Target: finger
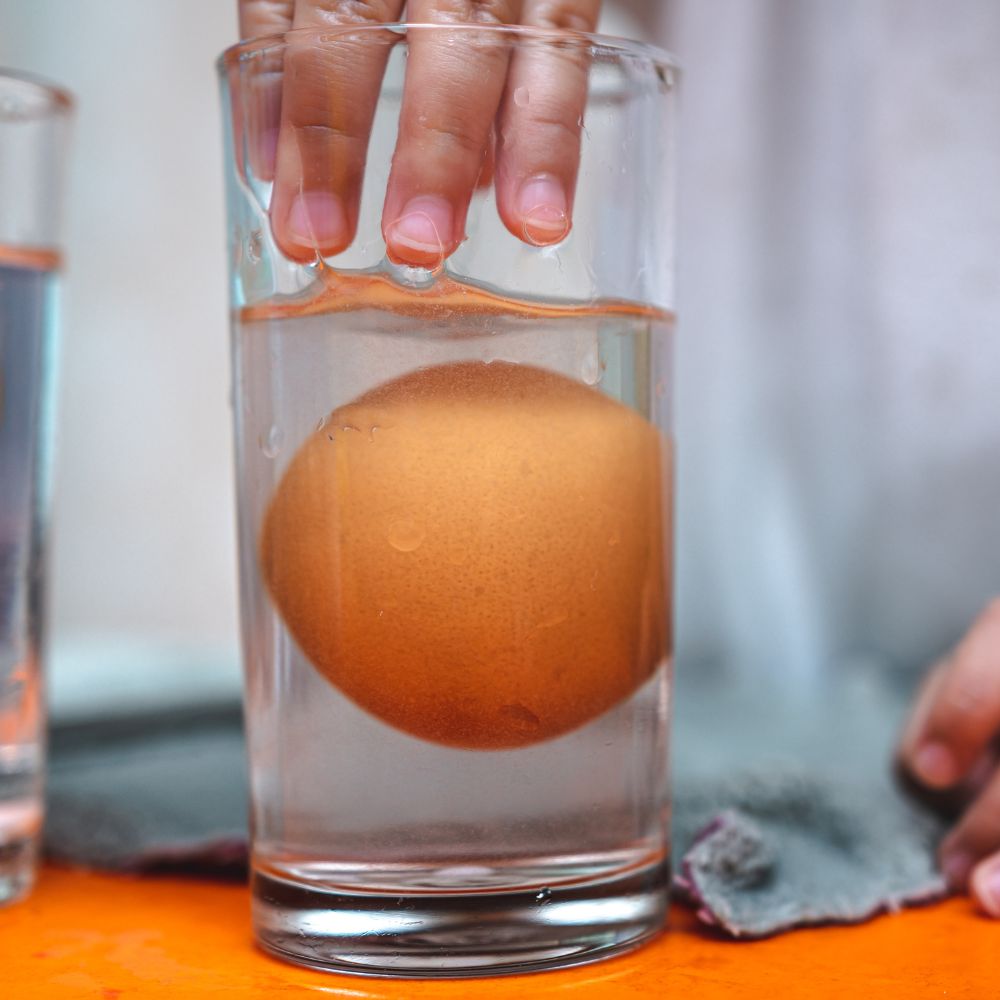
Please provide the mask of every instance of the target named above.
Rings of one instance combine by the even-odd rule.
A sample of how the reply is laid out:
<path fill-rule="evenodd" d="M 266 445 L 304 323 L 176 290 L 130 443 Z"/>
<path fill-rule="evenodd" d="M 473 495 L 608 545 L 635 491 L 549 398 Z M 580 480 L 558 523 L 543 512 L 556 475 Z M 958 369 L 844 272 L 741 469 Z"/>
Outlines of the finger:
<path fill-rule="evenodd" d="M 477 190 L 489 188 L 492 184 L 495 175 L 496 157 L 496 142 L 495 129 L 491 129 L 490 135 L 488 136 L 481 166 L 475 185 Z"/>
<path fill-rule="evenodd" d="M 937 663 L 929 672 L 921 685 L 899 742 L 898 755 L 899 763 L 907 775 L 917 778 L 918 773 L 927 771 L 925 764 L 917 766 L 913 763 L 914 758 L 919 755 L 920 740 L 931 712 L 934 706 L 950 665 L 950 658 Z M 923 778 L 918 778 L 918 783 L 923 783 Z"/>
<path fill-rule="evenodd" d="M 514 53 L 500 116 L 500 154 L 498 160 L 496 191 L 499 214 L 512 234 L 529 243 L 543 246 L 561 241 L 569 231 L 580 156 L 581 128 L 587 94 L 589 67 L 589 46 L 585 40 L 571 36 L 558 40 L 525 40 Z M 594 31 L 599 13 L 600 0 L 526 0 L 521 23 L 539 27 L 584 32 Z"/>
<path fill-rule="evenodd" d="M 992 739 L 1000 729 L 1000 600 L 996 600 L 986 608 L 946 662 L 937 669 L 921 694 L 901 741 L 900 753 L 902 761 L 918 780 L 933 788 L 952 787 L 968 775 L 986 751 Z"/>
<path fill-rule="evenodd" d="M 942 843 L 939 852 L 942 868 L 950 883 L 959 888 L 964 887 L 974 866 L 988 855 L 1000 849 L 1000 771 L 994 773 L 990 782 Z"/>
<path fill-rule="evenodd" d="M 970 884 L 973 896 L 984 913 L 995 918 L 1000 918 L 1000 851 L 976 865 L 971 877 Z"/>
<path fill-rule="evenodd" d="M 294 0 L 239 0 L 238 10 L 240 38 L 246 40 L 284 33 L 291 27 L 294 13 Z"/>
<path fill-rule="evenodd" d="M 383 210 L 383 233 L 389 258 L 395 262 L 430 268 L 438 266 L 462 241 L 470 198 L 482 169 L 488 141 L 504 87 L 509 59 L 510 39 L 491 32 L 478 34 L 444 27 L 435 31 L 412 30 L 408 35 L 409 53 L 397 143 Z M 518 0 L 410 0 L 407 17 L 415 23 L 496 25 L 514 22 L 521 9 Z"/>
<path fill-rule="evenodd" d="M 364 38 L 349 35 L 320 42 L 310 37 L 290 39 L 285 52 L 280 125 L 276 156 L 275 181 L 270 210 L 273 234 L 281 250 L 293 260 L 308 261 L 340 252 L 348 247 L 355 233 L 369 136 L 386 62 L 395 36 L 388 33 L 383 37 L 365 33 Z M 333 0 L 296 0 L 292 28 L 327 28 L 343 25 L 361 25 L 394 21 L 398 16 L 404 0 L 358 0 L 349 4 Z"/>
<path fill-rule="evenodd" d="M 280 49 L 265 51 L 260 57 L 262 62 L 252 70 L 252 75 L 239 94 L 243 101 L 242 114 L 234 115 L 234 121 L 241 122 L 245 128 L 248 158 L 254 177 L 264 181 L 272 181 L 280 120 L 283 59 Z M 238 8 L 240 39 L 247 40 L 282 34 L 292 27 L 294 0 L 240 0 Z M 242 155 L 242 149 L 238 146 L 237 155 Z M 234 100 L 237 92 L 234 87 Z"/>

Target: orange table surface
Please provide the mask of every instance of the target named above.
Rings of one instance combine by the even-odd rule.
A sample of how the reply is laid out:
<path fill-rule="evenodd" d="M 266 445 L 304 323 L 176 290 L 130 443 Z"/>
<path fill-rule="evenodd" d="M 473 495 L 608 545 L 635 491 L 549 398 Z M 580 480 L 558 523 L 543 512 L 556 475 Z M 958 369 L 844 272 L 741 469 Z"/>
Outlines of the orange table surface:
<path fill-rule="evenodd" d="M 724 942 L 700 930 L 689 913 L 674 907 L 669 931 L 642 949 L 606 962 L 560 971 L 490 979 L 428 982 L 347 977 L 294 968 L 258 952 L 252 944 L 247 888 L 177 879 L 112 876 L 48 867 L 30 899 L 0 911 L 0 997 L 21 1000 L 37 998 L 96 998 L 100 1000 L 209 997 L 282 998 L 322 994 L 347 998 L 462 998 L 547 998 L 619 1000 L 668 997 L 727 998 L 906 998 L 991 998 L 1000 996 L 1000 925 L 976 915 L 970 902 L 962 898 L 881 918 L 860 927 L 811 929 L 753 943 Z"/>

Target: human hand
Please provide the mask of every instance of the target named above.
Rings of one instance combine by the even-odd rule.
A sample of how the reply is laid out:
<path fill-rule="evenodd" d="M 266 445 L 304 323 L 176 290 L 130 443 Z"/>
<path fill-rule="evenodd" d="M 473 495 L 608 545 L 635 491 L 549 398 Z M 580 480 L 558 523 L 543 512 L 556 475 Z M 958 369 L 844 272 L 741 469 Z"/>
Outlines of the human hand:
<path fill-rule="evenodd" d="M 472 193 L 495 156 L 495 187 L 499 215 L 511 234 L 535 246 L 558 243 L 569 231 L 579 157 L 581 120 L 587 95 L 587 59 L 583 47 L 522 47 L 515 51 L 495 38 L 470 39 L 462 45 L 442 33 L 411 32 L 409 54 L 396 148 L 383 207 L 382 232 L 391 261 L 422 267 L 438 266 L 464 239 L 465 218 Z M 305 262 L 344 251 L 355 237 L 368 139 L 388 52 L 387 47 L 346 42 L 318 47 L 307 39 L 291 39 L 281 69 L 265 84 L 271 93 L 261 95 L 260 107 L 274 120 L 261 130 L 267 139 L 251 154 L 258 177 L 274 181 L 270 214 L 275 239 L 286 257 Z M 510 25 L 593 32 L 601 0 L 408 0 L 405 13 L 412 23 Z M 299 29 L 393 22 L 401 17 L 405 0 L 239 0 L 240 30 L 244 40 Z M 517 92 L 531 94 L 528 102 L 513 99 Z"/>
<path fill-rule="evenodd" d="M 955 888 L 969 888 L 985 913 L 1000 918 L 1000 768 L 997 761 L 1000 744 L 1000 599 L 996 599 L 985 609 L 953 652 L 933 669 L 922 687 L 899 745 L 899 760 L 904 770 L 926 790 L 956 796 L 963 811 L 958 822 L 943 841 L 938 855 L 943 871 Z"/>

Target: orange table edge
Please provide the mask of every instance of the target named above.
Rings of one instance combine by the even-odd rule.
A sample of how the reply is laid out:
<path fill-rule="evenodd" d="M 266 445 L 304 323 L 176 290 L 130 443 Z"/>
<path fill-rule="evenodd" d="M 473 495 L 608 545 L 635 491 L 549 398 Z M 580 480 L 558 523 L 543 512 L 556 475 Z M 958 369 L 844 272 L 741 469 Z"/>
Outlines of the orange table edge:
<path fill-rule="evenodd" d="M 968 899 L 958 899 L 877 918 L 866 925 L 802 930 L 759 942 L 731 942 L 702 930 L 688 911 L 674 906 L 668 931 L 647 946 L 616 959 L 559 971 L 501 978 L 434 981 L 357 978 L 296 968 L 264 955 L 252 945 L 247 887 L 173 878 L 144 878 L 99 874 L 49 866 L 44 869 L 35 892 L 26 900 L 0 911 L 0 998 L 15 1000 L 42 998 L 96 998 L 100 1000 L 215 997 L 280 998 L 322 994 L 334 997 L 421 1000 L 470 997 L 498 1000 L 527 997 L 617 1000 L 674 996 L 712 998 L 879 998 L 1000 998 L 1000 924 L 977 915 Z"/>

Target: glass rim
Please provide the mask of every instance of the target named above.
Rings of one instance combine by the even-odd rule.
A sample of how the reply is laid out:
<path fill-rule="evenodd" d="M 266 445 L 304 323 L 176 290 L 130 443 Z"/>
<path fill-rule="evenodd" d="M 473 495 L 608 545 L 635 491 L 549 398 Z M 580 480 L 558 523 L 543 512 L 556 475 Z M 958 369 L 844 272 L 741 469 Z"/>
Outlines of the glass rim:
<path fill-rule="evenodd" d="M 573 39 L 621 56 L 649 59 L 658 66 L 675 74 L 680 72 L 679 62 L 670 52 L 652 44 L 622 37 L 564 29 L 508 24 L 457 23 L 453 24 L 396 21 L 373 23 L 332 25 L 321 27 L 298 28 L 279 33 L 241 41 L 223 50 L 215 63 L 220 73 L 236 65 L 245 58 L 265 52 L 284 48 L 295 39 L 319 36 L 319 41 L 334 41 L 337 35 L 372 33 L 391 31 L 403 37 L 412 29 L 476 34 L 493 33 L 537 40 L 560 40 Z"/>
<path fill-rule="evenodd" d="M 34 118 L 59 115 L 69 115 L 74 111 L 76 102 L 71 92 L 66 88 L 33 74 L 0 66 L 0 99 L 14 89 L 28 92 L 35 101 L 36 114 L 27 116 L 9 113 L 0 102 L 0 122 L 21 120 L 26 117 Z"/>

